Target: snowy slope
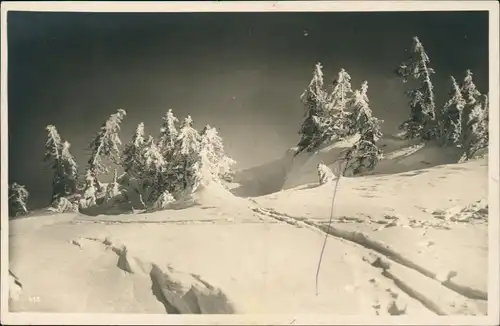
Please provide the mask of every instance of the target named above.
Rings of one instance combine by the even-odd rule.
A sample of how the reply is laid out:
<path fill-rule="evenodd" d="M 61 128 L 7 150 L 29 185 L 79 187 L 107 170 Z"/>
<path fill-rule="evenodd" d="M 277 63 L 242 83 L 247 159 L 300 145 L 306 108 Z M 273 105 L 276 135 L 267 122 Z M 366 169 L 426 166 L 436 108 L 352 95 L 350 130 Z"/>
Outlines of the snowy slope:
<path fill-rule="evenodd" d="M 316 182 L 318 178 L 317 167 L 319 163 L 324 163 L 338 176 L 341 172 L 343 167 L 341 159 L 344 151 L 352 146 L 360 136 L 354 136 L 344 140 L 321 148 L 315 153 L 302 152 L 294 157 L 295 149 L 290 149 L 281 159 L 259 166 L 238 172 L 235 179 L 239 186 L 232 191 L 235 195 L 245 197 L 255 197 L 274 193 L 280 190 L 292 188 L 310 183 Z M 377 143 L 384 153 L 384 157 L 377 165 L 373 171 L 364 173 L 364 175 L 375 175 L 399 173 L 423 169 L 439 165 L 457 163 L 461 153 L 459 149 L 451 148 L 444 148 L 434 144 L 424 144 L 417 141 L 404 140 L 396 136 L 386 135 Z"/>
<path fill-rule="evenodd" d="M 340 179 L 333 228 L 327 228 L 332 192 L 331 186 L 305 185 L 249 200 L 237 197 L 220 185 L 212 184 L 198 193 L 191 201 L 168 210 L 148 213 L 87 216 L 81 214 L 39 215 L 10 221 L 11 311 L 64 312 L 209 313 L 323 313 L 363 315 L 415 315 L 486 314 L 487 256 L 487 213 L 476 214 L 467 221 L 456 222 L 453 218 L 467 215 L 461 209 L 487 196 L 487 170 L 486 159 L 462 164 L 442 165 L 408 173 Z M 327 231 L 332 235 L 327 242 L 318 281 L 319 294 L 316 295 L 315 278 L 320 251 Z"/>
<path fill-rule="evenodd" d="M 454 280 L 463 285 L 483 292 L 487 291 L 488 242 L 487 209 L 487 158 L 462 164 L 443 165 L 411 172 L 390 175 L 353 178 L 341 178 L 337 191 L 335 208 L 333 214 L 333 227 L 350 232 L 362 232 L 371 238 L 397 249 L 400 253 L 437 274 L 453 271 L 458 273 Z M 259 204 L 300 220 L 305 219 L 314 223 L 319 227 L 325 227 L 330 216 L 333 185 L 326 184 L 322 186 L 312 185 L 299 187 L 278 193 L 256 198 Z M 454 221 L 458 217 L 467 215 L 462 210 L 475 203 L 481 214 L 461 221 Z"/>

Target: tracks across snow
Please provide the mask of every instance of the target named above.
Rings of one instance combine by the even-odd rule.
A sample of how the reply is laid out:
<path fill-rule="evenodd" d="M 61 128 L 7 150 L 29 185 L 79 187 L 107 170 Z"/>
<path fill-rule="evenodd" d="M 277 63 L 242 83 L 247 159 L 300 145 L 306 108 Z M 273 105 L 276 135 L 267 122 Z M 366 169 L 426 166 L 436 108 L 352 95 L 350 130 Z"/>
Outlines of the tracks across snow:
<path fill-rule="evenodd" d="M 297 217 L 278 212 L 272 209 L 257 207 L 253 211 L 282 222 L 299 227 L 304 227 L 316 232 L 330 235 L 342 241 L 347 241 L 363 247 L 369 250 L 367 257 L 362 258 L 375 267 L 381 268 L 383 276 L 393 281 L 399 289 L 421 303 L 430 310 L 439 315 L 462 314 L 466 313 L 475 314 L 486 314 L 487 293 L 467 286 L 456 283 L 450 279 L 457 274 L 452 272 L 445 275 L 434 272 L 408 259 L 394 249 L 378 241 L 371 239 L 366 235 L 360 232 L 345 230 L 321 224 L 311 221 L 307 218 Z M 397 263 L 393 265 L 388 261 Z"/>

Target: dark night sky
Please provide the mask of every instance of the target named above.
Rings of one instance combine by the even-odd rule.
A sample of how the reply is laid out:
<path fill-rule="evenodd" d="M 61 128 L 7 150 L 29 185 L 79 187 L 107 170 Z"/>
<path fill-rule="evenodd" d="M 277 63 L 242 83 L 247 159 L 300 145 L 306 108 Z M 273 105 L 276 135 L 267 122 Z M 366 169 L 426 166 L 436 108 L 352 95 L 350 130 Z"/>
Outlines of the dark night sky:
<path fill-rule="evenodd" d="M 488 91 L 488 12 L 298 13 L 156 13 L 145 14 L 8 12 L 8 104 L 9 126 L 9 182 L 24 183 L 31 192 L 30 206 L 46 205 L 50 199 L 51 171 L 42 163 L 47 124 L 55 124 L 64 139 L 72 142 L 72 152 L 82 166 L 87 158 L 86 146 L 107 116 L 122 107 L 128 114 L 122 126 L 122 141 L 128 141 L 138 122 L 144 122 L 147 132 L 158 135 L 161 116 L 171 107 L 180 119 L 191 113 L 198 129 L 207 123 L 217 127 L 224 139 L 228 153 L 238 161 L 241 168 L 257 165 L 282 156 L 285 150 L 296 143 L 303 112 L 298 98 L 310 80 L 314 64 L 319 61 L 323 63 L 326 82 L 331 82 L 340 68 L 344 68 L 351 74 L 353 88 L 358 88 L 363 80 L 368 80 L 371 106 L 375 115 L 385 120 L 384 131 L 390 134 L 408 114 L 404 92 L 406 86 L 393 75 L 393 70 L 406 56 L 414 35 L 418 35 L 431 59 L 431 66 L 437 71 L 434 79 L 438 105 L 445 100 L 448 75 L 462 79 L 465 69 L 473 69 L 477 86 L 483 93 Z"/>

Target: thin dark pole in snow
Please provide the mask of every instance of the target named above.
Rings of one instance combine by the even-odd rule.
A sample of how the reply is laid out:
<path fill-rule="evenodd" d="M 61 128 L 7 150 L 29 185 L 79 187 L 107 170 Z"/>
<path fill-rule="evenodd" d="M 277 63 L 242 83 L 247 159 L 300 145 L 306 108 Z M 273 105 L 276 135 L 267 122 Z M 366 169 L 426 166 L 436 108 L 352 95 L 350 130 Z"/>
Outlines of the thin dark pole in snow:
<path fill-rule="evenodd" d="M 330 214 L 328 226 L 323 245 L 321 251 L 317 269 L 315 282 L 316 288 L 316 295 L 317 297 L 319 293 L 318 289 L 318 285 L 319 273 L 325 248 L 329 234 L 329 232 L 331 225 L 333 217 L 333 212 L 335 199 L 337 191 L 337 188 L 341 177 L 345 172 L 347 165 L 343 169 L 339 169 L 339 175 L 336 180 L 333 192 L 333 196 L 332 198 Z M 345 160 L 345 158 L 341 158 L 337 161 L 341 161 Z"/>

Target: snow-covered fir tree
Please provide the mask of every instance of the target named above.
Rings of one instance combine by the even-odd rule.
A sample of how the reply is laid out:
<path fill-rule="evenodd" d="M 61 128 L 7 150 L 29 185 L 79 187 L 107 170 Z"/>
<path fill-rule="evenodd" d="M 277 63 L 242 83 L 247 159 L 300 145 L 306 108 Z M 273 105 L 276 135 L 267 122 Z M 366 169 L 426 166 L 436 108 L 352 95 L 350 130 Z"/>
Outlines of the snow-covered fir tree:
<path fill-rule="evenodd" d="M 125 172 L 126 173 L 133 177 L 139 177 L 142 172 L 144 165 L 144 153 L 145 149 L 144 128 L 144 123 L 140 122 L 138 125 L 133 135 L 130 143 L 126 144 L 122 156 L 122 166 Z"/>
<path fill-rule="evenodd" d="M 302 94 L 300 98 L 304 106 L 305 113 L 304 114 L 305 119 L 304 120 L 299 131 L 301 138 L 298 144 L 298 153 L 304 150 L 313 151 L 320 145 L 325 137 L 327 127 L 325 123 L 326 103 L 327 93 L 324 89 L 324 85 L 322 67 L 321 63 L 317 63 L 314 70 L 312 78 L 307 88 Z"/>
<path fill-rule="evenodd" d="M 81 199 L 80 200 L 80 205 L 79 203 L 80 208 L 88 208 L 96 205 L 97 201 L 97 190 L 95 186 L 96 184 L 95 178 L 90 170 L 86 170 L 85 180 L 84 193 Z"/>
<path fill-rule="evenodd" d="M 196 156 L 196 160 L 193 164 L 188 167 L 188 175 L 190 175 L 190 181 L 187 186 L 185 190 L 188 194 L 196 192 L 200 187 L 204 187 L 208 186 L 211 182 L 215 181 L 219 178 L 214 174 L 214 166 L 212 162 L 210 157 L 211 155 L 209 147 L 206 143 L 200 145 L 200 149 Z"/>
<path fill-rule="evenodd" d="M 165 190 L 162 183 L 162 174 L 165 173 L 166 166 L 166 162 L 159 147 L 156 143 L 154 138 L 150 135 L 146 138 L 144 132 L 144 125 L 141 121 L 138 125 L 130 143 L 126 145 L 123 154 L 123 161 L 122 165 L 130 181 L 128 186 L 135 185 L 130 190 L 134 190 L 139 196 L 141 204 L 146 207 L 151 205 L 161 193 Z"/>
<path fill-rule="evenodd" d="M 62 144 L 62 140 L 60 135 L 57 129 L 54 125 L 47 125 L 46 129 L 48 133 L 48 137 L 45 146 L 45 160 L 58 160 L 61 154 Z"/>
<path fill-rule="evenodd" d="M 328 138 L 338 140 L 350 134 L 349 127 L 349 112 L 347 112 L 348 104 L 351 100 L 352 91 L 351 82 L 350 84 L 351 78 L 347 71 L 343 67 L 339 72 L 336 80 L 334 81 L 332 90 L 330 94 L 328 94 L 326 108 L 327 106 L 327 112 L 326 116 L 328 128 Z"/>
<path fill-rule="evenodd" d="M 348 124 L 351 136 L 352 135 L 358 132 L 361 136 L 367 132 L 373 132 L 376 142 L 382 137 L 381 126 L 384 120 L 380 120 L 372 115 L 372 111 L 369 105 L 369 101 L 367 93 L 368 89 L 368 82 L 364 81 L 361 86 L 360 90 L 355 90 L 353 99 L 351 100 L 353 110 L 349 116 L 349 122 Z"/>
<path fill-rule="evenodd" d="M 195 165 L 199 160 L 201 137 L 198 131 L 193 126 L 193 121 L 191 116 L 187 116 L 184 120 L 175 143 L 170 170 L 172 174 L 173 191 L 176 193 L 183 193 L 188 189 L 193 189 L 194 183 L 196 179 L 195 175 L 197 167 Z"/>
<path fill-rule="evenodd" d="M 233 159 L 226 155 L 224 148 L 223 141 L 221 137 L 220 137 L 216 128 L 206 125 L 201 134 L 201 138 L 200 143 L 201 149 L 206 150 L 208 161 L 209 159 L 211 173 L 216 177 L 220 179 L 232 172 L 231 166 L 236 163 Z"/>
<path fill-rule="evenodd" d="M 29 192 L 27 191 L 26 187 L 15 182 L 10 185 L 9 190 L 8 205 L 9 203 L 9 216 L 16 216 L 23 215 L 28 213 L 27 205 L 27 201 L 29 196 Z"/>
<path fill-rule="evenodd" d="M 482 150 L 487 149 L 489 138 L 489 120 L 488 116 L 489 112 L 489 103 L 487 95 L 482 95 L 480 99 L 475 102 L 474 106 L 468 116 L 468 119 L 465 130 L 464 149 L 464 153 L 460 161 L 467 160 L 473 158 Z"/>
<path fill-rule="evenodd" d="M 400 65 L 396 71 L 397 75 L 403 78 L 403 81 L 406 82 L 411 79 L 418 83 L 418 87 L 414 89 L 410 89 L 407 93 L 411 110 L 410 118 L 399 127 L 404 130 L 406 138 L 420 138 L 427 140 L 436 138 L 437 134 L 434 88 L 430 77 L 434 74 L 434 70 L 429 66 L 430 60 L 420 40 L 415 36 L 413 39 L 413 43 L 411 51 L 411 57 L 405 62 Z"/>
<path fill-rule="evenodd" d="M 167 163 L 162 154 L 153 137 L 149 136 L 145 143 L 143 157 L 144 161 L 143 172 L 141 178 L 141 183 L 143 187 L 143 192 L 141 196 L 145 206 L 151 206 L 158 198 L 161 194 L 168 190 L 169 185 L 165 179 L 167 172 Z"/>
<path fill-rule="evenodd" d="M 67 141 L 64 141 L 63 143 L 60 160 L 61 162 L 63 172 L 64 188 L 64 196 L 69 196 L 74 194 L 77 192 L 78 176 L 78 168 L 75 160 L 70 151 L 71 144 Z"/>
<path fill-rule="evenodd" d="M 178 131 L 176 125 L 179 121 L 177 117 L 176 118 L 171 109 L 170 108 L 162 119 L 163 121 L 161 128 L 158 146 L 166 159 L 169 160 L 172 154 L 178 134 Z"/>
<path fill-rule="evenodd" d="M 116 113 L 112 114 L 101 127 L 100 131 L 91 142 L 89 148 L 91 152 L 91 156 L 88 162 L 88 166 L 87 168 L 89 172 L 93 177 L 96 183 L 95 186 L 97 191 L 101 191 L 101 185 L 98 179 L 99 175 L 108 172 L 107 160 L 112 163 L 119 164 L 121 141 L 119 135 L 121 123 L 126 115 L 126 111 L 122 109 L 118 109 Z"/>
<path fill-rule="evenodd" d="M 476 105 L 477 101 L 480 99 L 481 95 L 475 84 L 473 80 L 473 75 L 472 71 L 468 69 L 462 82 L 460 86 L 460 91 L 465 102 L 462 115 L 462 125 L 464 126 L 469 123 L 469 116 Z M 462 142 L 465 142 L 466 134 L 465 136 L 465 132 L 462 136 Z"/>
<path fill-rule="evenodd" d="M 446 145 L 461 146 L 462 138 L 462 114 L 466 103 L 463 97 L 459 86 L 454 77 L 450 76 L 451 86 L 448 94 L 449 98 L 443 106 L 439 118 L 440 132 L 441 144 Z"/>
<path fill-rule="evenodd" d="M 54 172 L 52 186 L 52 202 L 57 200 L 62 197 L 71 196 L 77 192 L 78 172 L 77 165 L 69 150 L 70 148 L 70 142 L 62 140 L 55 126 L 49 124 L 46 128 L 48 134 L 48 138 L 45 147 L 45 156 L 44 161 L 51 161 L 51 167 Z"/>

